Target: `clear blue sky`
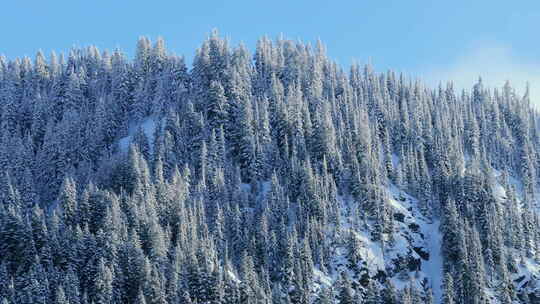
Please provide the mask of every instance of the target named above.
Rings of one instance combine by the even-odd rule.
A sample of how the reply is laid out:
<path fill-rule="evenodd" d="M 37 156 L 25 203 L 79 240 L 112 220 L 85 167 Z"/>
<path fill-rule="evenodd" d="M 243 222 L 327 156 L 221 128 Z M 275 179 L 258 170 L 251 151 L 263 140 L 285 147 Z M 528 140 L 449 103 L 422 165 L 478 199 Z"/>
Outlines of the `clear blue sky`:
<path fill-rule="evenodd" d="M 168 49 L 191 60 L 195 49 L 213 28 L 218 28 L 223 36 L 230 37 L 233 44 L 243 41 L 252 51 L 258 37 L 265 35 L 273 38 L 282 33 L 288 38 L 315 41 L 319 36 L 327 46 L 328 54 L 342 65 L 347 66 L 355 59 L 360 62 L 371 60 L 377 70 L 393 69 L 434 82 L 452 77 L 469 78 L 480 74 L 496 85 L 504 78 L 514 78 L 519 82 L 540 80 L 540 39 L 538 35 L 540 24 L 540 0 L 522 1 L 417 1 L 411 0 L 391 1 L 318 1 L 314 0 L 270 1 L 123 1 L 119 0 L 57 1 L 7 1 L 3 3 L 0 15 L 1 42 L 0 53 L 10 58 L 27 55 L 33 57 L 37 50 L 64 52 L 73 46 L 95 45 L 102 49 L 120 48 L 132 56 L 138 36 L 145 35 L 153 39 L 160 35 L 164 38 Z"/>

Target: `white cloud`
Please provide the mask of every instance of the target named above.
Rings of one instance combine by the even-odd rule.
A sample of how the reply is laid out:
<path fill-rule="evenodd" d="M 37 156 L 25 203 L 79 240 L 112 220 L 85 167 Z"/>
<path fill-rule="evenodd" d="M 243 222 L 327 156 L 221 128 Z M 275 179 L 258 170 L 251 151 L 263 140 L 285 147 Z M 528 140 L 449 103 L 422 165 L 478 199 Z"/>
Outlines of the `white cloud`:
<path fill-rule="evenodd" d="M 516 90 L 519 95 L 523 95 L 527 81 L 530 86 L 531 103 L 540 108 L 540 63 L 530 62 L 513 54 L 511 48 L 505 46 L 495 45 L 490 46 L 483 46 L 469 49 L 465 53 L 452 63 L 427 70 L 424 75 L 428 83 L 435 84 L 442 82 L 453 81 L 456 88 L 469 90 L 476 82 L 479 76 L 481 76 L 484 84 L 489 87 L 502 87 L 507 79 Z"/>

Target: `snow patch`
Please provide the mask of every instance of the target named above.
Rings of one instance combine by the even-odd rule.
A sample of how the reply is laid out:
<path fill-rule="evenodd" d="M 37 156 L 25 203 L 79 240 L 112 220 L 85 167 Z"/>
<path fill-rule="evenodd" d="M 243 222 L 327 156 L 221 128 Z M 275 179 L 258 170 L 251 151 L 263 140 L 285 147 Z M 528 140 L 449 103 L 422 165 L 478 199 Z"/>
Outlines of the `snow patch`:
<path fill-rule="evenodd" d="M 157 123 L 154 118 L 148 118 L 141 123 L 131 127 L 128 133 L 129 135 L 120 139 L 119 144 L 120 150 L 125 153 L 127 153 L 135 135 L 140 126 L 144 132 L 147 137 L 149 141 L 150 149 L 151 153 L 153 151 L 153 147 L 154 139 Z"/>
<path fill-rule="evenodd" d="M 316 284 L 320 285 L 324 285 L 325 288 L 328 287 L 332 286 L 333 282 L 333 278 L 327 275 L 321 271 L 317 268 L 314 268 L 313 271 L 314 280 Z"/>
<path fill-rule="evenodd" d="M 429 260 L 425 262 L 425 266 L 424 271 L 431 281 L 434 298 L 434 303 L 440 303 L 442 296 L 442 282 L 443 272 L 442 274 L 443 264 L 441 250 L 442 240 L 442 236 L 439 229 L 440 224 L 438 220 L 431 224 L 422 226 L 423 235 L 426 236 L 427 249 L 429 250 Z"/>

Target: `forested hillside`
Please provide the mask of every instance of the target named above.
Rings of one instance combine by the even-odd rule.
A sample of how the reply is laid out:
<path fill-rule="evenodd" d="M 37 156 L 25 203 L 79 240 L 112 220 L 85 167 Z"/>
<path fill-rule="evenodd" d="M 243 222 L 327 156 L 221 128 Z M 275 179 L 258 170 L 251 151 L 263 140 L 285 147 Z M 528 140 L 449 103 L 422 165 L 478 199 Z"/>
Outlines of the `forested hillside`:
<path fill-rule="evenodd" d="M 34 58 L 0 59 L 0 303 L 106 304 L 111 303 L 305 303 L 428 304 L 540 303 L 540 220 L 537 200 L 540 177 L 539 113 L 530 106 L 528 90 L 519 94 L 507 83 L 503 88 L 487 89 L 480 80 L 468 90 L 456 90 L 451 83 L 433 88 L 393 72 L 379 73 L 370 66 L 352 65 L 348 72 L 328 58 L 321 42 L 313 46 L 285 39 L 260 39 L 253 53 L 212 33 L 196 51 L 192 67 L 166 49 L 163 40 L 139 39 L 133 61 L 118 50 L 101 52 L 95 47 L 71 50 L 67 56 L 37 54 Z"/>

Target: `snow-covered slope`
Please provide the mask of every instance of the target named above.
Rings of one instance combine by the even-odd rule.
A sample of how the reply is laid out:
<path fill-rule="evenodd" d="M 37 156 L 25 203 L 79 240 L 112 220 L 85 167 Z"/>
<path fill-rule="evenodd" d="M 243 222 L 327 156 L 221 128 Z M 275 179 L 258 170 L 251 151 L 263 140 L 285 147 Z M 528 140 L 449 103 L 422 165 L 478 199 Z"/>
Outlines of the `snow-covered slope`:
<path fill-rule="evenodd" d="M 425 267 L 424 271 L 427 277 L 431 279 L 431 287 L 433 292 L 435 303 L 439 303 L 442 296 L 442 276 L 443 278 L 442 270 L 443 264 L 441 252 L 442 238 L 439 228 L 440 222 L 436 219 L 433 223 L 422 226 L 423 235 L 426 237 L 427 249 L 430 255 L 428 261 L 425 262 Z"/>
<path fill-rule="evenodd" d="M 440 229 L 440 220 L 435 217 L 431 219 L 427 218 L 420 213 L 417 199 L 391 184 L 386 190 L 388 199 L 387 203 L 393 210 L 396 226 L 394 230 L 392 243 L 387 240 L 384 244 L 379 241 L 373 241 L 371 237 L 372 227 L 368 224 L 359 224 L 351 209 L 354 204 L 352 198 L 340 197 L 341 223 L 339 229 L 345 234 L 351 230 L 361 243 L 362 270 L 363 276 L 376 279 L 380 282 L 388 278 L 396 288 L 400 290 L 412 284 L 420 291 L 425 290 L 427 286 L 433 292 L 433 303 L 441 303 L 443 279 L 443 260 L 441 252 L 442 236 Z M 540 266 L 534 258 L 528 258 L 513 249 L 507 249 L 513 257 L 518 268 L 511 272 L 511 278 L 518 294 L 525 292 L 530 295 L 540 294 Z M 316 283 L 312 290 L 316 293 L 323 288 L 334 285 L 339 278 L 339 274 L 345 271 L 361 285 L 362 276 L 354 278 L 349 267 L 347 259 L 347 237 L 341 242 L 337 242 L 333 250 L 331 266 L 325 273 L 318 269 L 313 270 Z M 492 188 L 496 198 L 503 204 L 507 200 L 505 187 L 498 181 L 500 173 L 495 171 L 495 181 Z M 499 303 L 497 289 L 501 282 L 495 280 L 487 286 L 485 291 L 491 303 Z M 509 183 L 518 191 L 518 197 L 522 187 L 517 179 L 509 177 Z"/>
<path fill-rule="evenodd" d="M 525 253 L 512 248 L 506 248 L 507 252 L 512 258 L 517 267 L 511 274 L 511 278 L 518 294 L 521 293 L 526 293 L 535 298 L 530 300 L 534 303 L 540 303 L 540 265 L 536 259 L 531 257 L 527 257 Z M 508 204 L 508 192 L 502 184 L 503 177 L 500 171 L 496 170 L 493 170 L 495 179 L 493 181 L 492 188 L 496 198 L 502 206 Z M 515 190 L 516 198 L 522 203 L 523 201 L 523 184 L 516 178 L 512 176 L 507 176 L 506 183 Z M 538 207 L 538 199 L 533 202 L 534 212 L 540 213 L 540 209 Z M 519 203 L 516 209 L 517 215 L 523 212 L 525 208 Z M 496 281 L 493 285 L 497 286 L 500 282 Z"/>
<path fill-rule="evenodd" d="M 442 278 L 441 237 L 439 230 L 439 221 L 433 221 L 421 215 L 415 198 L 391 185 L 386 189 L 388 196 L 388 203 L 393 209 L 396 225 L 393 235 L 393 240 L 379 241 L 373 241 L 371 235 L 372 228 L 369 223 L 358 225 L 358 221 L 351 210 L 353 203 L 351 198 L 340 197 L 341 209 L 341 225 L 340 230 L 346 235 L 350 230 L 361 243 L 361 276 L 354 279 L 360 284 L 367 276 L 381 282 L 388 278 L 396 288 L 400 290 L 412 284 L 420 291 L 427 287 L 433 290 L 435 303 L 440 303 Z M 347 237 L 344 242 L 336 242 L 330 268 L 325 274 L 318 269 L 314 271 L 316 284 L 313 289 L 315 293 L 323 287 L 327 287 L 333 285 L 343 271 L 347 272 L 354 278 L 348 266 L 347 255 Z"/>
<path fill-rule="evenodd" d="M 133 126 L 129 128 L 128 136 L 121 138 L 118 143 L 121 151 L 126 153 L 129 149 L 129 147 L 133 140 L 133 138 L 140 127 L 148 139 L 150 146 L 151 152 L 153 148 L 154 137 L 156 128 L 158 124 L 155 118 L 149 117 L 144 120 L 140 123 Z"/>

